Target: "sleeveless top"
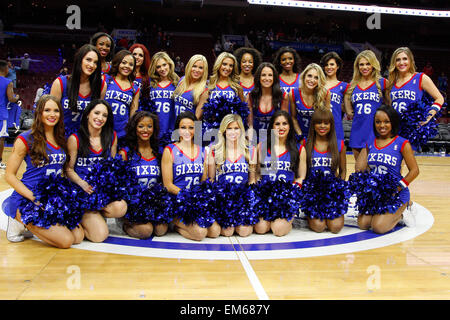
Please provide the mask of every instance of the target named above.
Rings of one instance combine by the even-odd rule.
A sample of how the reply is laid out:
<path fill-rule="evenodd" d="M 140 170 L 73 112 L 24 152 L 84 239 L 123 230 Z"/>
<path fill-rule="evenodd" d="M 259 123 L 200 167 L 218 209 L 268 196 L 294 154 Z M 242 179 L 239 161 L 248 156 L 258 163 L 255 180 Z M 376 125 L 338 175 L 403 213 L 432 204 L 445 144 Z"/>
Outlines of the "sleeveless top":
<path fill-rule="evenodd" d="M 169 144 L 164 148 L 168 148 L 171 154 L 173 161 L 173 184 L 181 189 L 186 188 L 190 188 L 191 186 L 200 184 L 201 180 L 204 170 L 204 149 L 196 144 L 197 152 L 196 157 L 191 158 L 184 154 L 182 150 L 178 146 L 174 144 Z"/>

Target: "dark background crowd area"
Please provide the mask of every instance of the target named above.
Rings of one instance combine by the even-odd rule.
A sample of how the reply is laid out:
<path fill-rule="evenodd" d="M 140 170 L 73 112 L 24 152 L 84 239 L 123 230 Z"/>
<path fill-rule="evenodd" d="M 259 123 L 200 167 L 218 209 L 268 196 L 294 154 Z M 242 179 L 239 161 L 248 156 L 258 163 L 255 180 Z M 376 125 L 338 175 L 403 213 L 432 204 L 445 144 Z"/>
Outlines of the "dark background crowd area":
<path fill-rule="evenodd" d="M 95 32 L 102 31 L 110 33 L 115 29 L 135 29 L 139 32 L 136 41 L 146 45 L 151 54 L 161 50 L 167 51 L 174 61 L 178 56 L 182 67 L 194 53 L 206 55 L 211 70 L 217 52 L 213 49 L 218 42 L 223 50 L 233 51 L 240 46 L 235 43 L 230 47 L 224 47 L 221 35 L 246 35 L 252 46 L 261 51 L 265 61 L 273 61 L 275 50 L 270 45 L 271 41 L 340 45 L 346 42 L 359 43 L 369 43 L 382 52 L 380 60 L 383 75 L 387 76 L 386 71 L 392 51 L 401 46 L 408 46 L 413 50 L 418 71 L 423 71 L 428 62 L 432 67 L 430 75 L 446 97 L 449 90 L 445 80 L 450 71 L 448 60 L 450 49 L 450 18 L 432 18 L 381 14 L 380 23 L 381 29 L 367 29 L 366 22 L 371 14 L 350 12 L 250 5 L 244 0 L 221 1 L 217 0 L 169 0 L 89 1 L 7 0 L 0 3 L 0 27 L 8 37 L 0 40 L 0 59 L 19 58 L 28 53 L 36 62 L 31 61 L 29 73 L 17 72 L 17 90 L 27 109 L 32 107 L 37 88 L 51 82 L 61 72 L 70 73 L 71 63 L 75 51 L 88 40 Z M 448 10 L 450 1 L 420 1 L 398 1 L 376 1 L 377 5 L 396 7 Z M 341 55 L 345 61 L 340 77 L 342 81 L 351 81 L 353 63 L 356 53 L 345 48 Z M 77 4 L 81 10 L 81 29 L 69 30 L 65 25 L 71 13 L 66 13 L 67 6 Z M 310 62 L 318 62 L 325 52 L 319 49 L 311 52 L 299 52 L 302 69 Z M 134 42 L 117 38 L 116 49 L 127 48 Z M 366 4 L 373 5 L 371 1 L 345 1 L 345 3 Z M 12 60 L 16 66 L 20 66 L 20 60 Z M 184 70 L 180 67 L 177 72 L 182 75 Z M 447 113 L 444 109 L 444 119 Z"/>

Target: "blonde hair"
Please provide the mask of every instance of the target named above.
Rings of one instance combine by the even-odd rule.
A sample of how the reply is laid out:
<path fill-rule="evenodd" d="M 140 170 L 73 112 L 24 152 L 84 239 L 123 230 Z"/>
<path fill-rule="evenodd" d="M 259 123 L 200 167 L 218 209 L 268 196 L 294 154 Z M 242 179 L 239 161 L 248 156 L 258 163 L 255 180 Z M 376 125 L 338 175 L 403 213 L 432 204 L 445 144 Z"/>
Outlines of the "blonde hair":
<path fill-rule="evenodd" d="M 154 88 L 156 88 L 161 79 L 156 69 L 156 66 L 159 59 L 163 59 L 169 64 L 170 68 L 168 76 L 168 78 L 176 87 L 177 85 L 179 80 L 179 76 L 175 73 L 175 65 L 173 61 L 170 57 L 166 52 L 161 51 L 154 54 L 151 60 L 149 70 L 150 86 Z"/>
<path fill-rule="evenodd" d="M 216 59 L 213 67 L 212 74 L 209 80 L 208 88 L 211 90 L 215 89 L 215 88 L 220 77 L 220 68 L 224 60 L 228 58 L 232 59 L 234 64 L 233 69 L 228 79 L 229 86 L 238 94 L 240 85 L 239 82 L 238 62 L 234 55 L 228 52 L 222 52 Z"/>
<path fill-rule="evenodd" d="M 396 67 L 396 62 L 397 56 L 401 53 L 405 53 L 407 56 L 410 62 L 409 70 L 408 71 L 414 75 L 416 71 L 416 67 L 414 57 L 412 51 L 407 47 L 398 47 L 393 53 L 391 57 L 390 62 L 388 69 L 389 73 L 388 80 L 388 84 L 386 90 L 386 97 L 388 100 L 390 105 L 390 92 L 392 88 L 397 81 L 399 77 L 399 72 Z"/>
<path fill-rule="evenodd" d="M 249 163 L 249 150 L 248 143 L 245 136 L 245 130 L 241 116 L 237 114 L 227 114 L 222 120 L 220 124 L 218 138 L 218 142 L 212 147 L 214 151 L 214 155 L 216 166 L 216 171 L 221 170 L 221 166 L 225 163 L 227 154 L 226 145 L 226 141 L 225 136 L 227 127 L 233 122 L 237 122 L 241 132 L 238 142 L 238 150 L 242 152 L 244 155 L 246 162 Z"/>
<path fill-rule="evenodd" d="M 304 85 L 306 76 L 308 72 L 312 69 L 316 70 L 318 77 L 318 82 L 317 86 L 314 90 L 314 102 L 313 109 L 320 108 L 329 109 L 329 106 L 326 105 L 326 100 L 328 91 L 325 85 L 326 83 L 326 78 L 324 73 L 322 69 L 318 64 L 314 63 L 310 63 L 304 70 L 300 75 L 300 83 L 301 81 L 300 87 L 302 88 Z"/>
<path fill-rule="evenodd" d="M 193 90 L 194 104 L 195 106 L 198 103 L 200 96 L 205 90 L 207 85 L 208 71 L 208 63 L 205 56 L 200 54 L 196 54 L 190 58 L 186 66 L 185 71 L 185 76 L 183 80 L 179 82 L 177 87 L 174 92 L 174 97 L 181 96 L 192 83 L 193 83 L 191 73 L 192 68 L 194 64 L 198 61 L 202 61 L 204 65 L 204 72 L 200 80 L 196 82 Z"/>
<path fill-rule="evenodd" d="M 372 79 L 374 80 L 378 90 L 380 97 L 383 97 L 381 88 L 380 84 L 381 74 L 381 69 L 380 64 L 374 52 L 370 50 L 364 50 L 358 54 L 354 62 L 353 69 L 353 76 L 346 94 L 350 96 L 352 95 L 353 91 L 358 84 L 362 78 L 361 74 L 359 70 L 359 63 L 362 58 L 366 59 L 369 62 L 373 69 L 371 75 Z"/>

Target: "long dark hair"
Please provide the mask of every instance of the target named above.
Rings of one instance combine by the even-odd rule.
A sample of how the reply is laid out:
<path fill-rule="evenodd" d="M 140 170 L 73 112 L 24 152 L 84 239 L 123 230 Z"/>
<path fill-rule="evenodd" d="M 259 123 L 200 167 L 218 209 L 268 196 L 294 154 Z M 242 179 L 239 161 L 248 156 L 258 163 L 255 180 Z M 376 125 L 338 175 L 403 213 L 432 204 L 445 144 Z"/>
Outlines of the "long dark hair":
<path fill-rule="evenodd" d="M 107 158 L 113 142 L 114 136 L 114 129 L 113 114 L 112 109 L 108 102 L 104 100 L 100 99 L 96 99 L 91 101 L 83 112 L 81 119 L 80 127 L 78 132 L 79 142 L 79 156 L 83 157 L 87 157 L 90 152 L 89 148 L 91 147 L 90 140 L 90 135 L 88 127 L 88 117 L 91 111 L 99 104 L 105 105 L 108 111 L 108 116 L 106 121 L 101 131 L 101 139 L 102 151 L 101 155 L 103 158 Z"/>
<path fill-rule="evenodd" d="M 34 113 L 34 120 L 32 125 L 30 138 L 33 141 L 28 141 L 31 145 L 29 153 L 30 158 L 33 165 L 36 166 L 40 165 L 43 160 L 44 164 L 49 162 L 47 151 L 47 145 L 44 126 L 42 123 L 42 116 L 46 103 L 51 100 L 57 104 L 59 109 L 60 117 L 54 128 L 54 138 L 58 146 L 62 148 L 67 156 L 66 161 L 68 156 L 63 114 L 63 110 L 60 101 L 56 97 L 49 95 L 42 95 L 38 101 Z"/>
<path fill-rule="evenodd" d="M 283 110 L 277 110 L 270 119 L 268 129 L 267 146 L 267 150 L 271 149 L 272 131 L 275 121 L 278 117 L 283 116 L 288 122 L 289 126 L 289 130 L 286 142 L 286 148 L 290 154 L 290 158 L 291 168 L 294 172 L 297 177 L 297 169 L 299 165 L 299 147 L 296 140 L 294 126 L 292 118 L 289 113 Z M 275 151 L 271 150 L 272 153 Z"/>
<path fill-rule="evenodd" d="M 331 111 L 329 109 L 321 108 L 317 108 L 314 112 L 311 119 L 307 138 L 305 147 L 306 151 L 308 173 L 312 166 L 312 156 L 315 142 L 316 138 L 315 124 L 321 123 L 323 121 L 328 121 L 330 124 L 330 131 L 328 134 L 328 149 L 331 156 L 331 170 L 336 176 L 339 166 L 340 160 L 335 129 L 334 118 Z"/>
<path fill-rule="evenodd" d="M 283 93 L 280 87 L 279 81 L 279 77 L 278 73 L 273 64 L 266 62 L 262 62 L 258 67 L 255 73 L 254 80 L 254 88 L 250 93 L 250 97 L 252 101 L 253 108 L 258 108 L 260 100 L 262 94 L 262 90 L 260 81 L 261 75 L 263 68 L 267 67 L 273 70 L 273 74 L 272 97 L 272 104 L 276 110 L 281 107 L 281 103 L 283 98 Z"/>
<path fill-rule="evenodd" d="M 105 58 L 105 61 L 111 61 L 111 59 L 115 52 L 115 43 L 113 38 L 108 34 L 104 32 L 96 32 L 90 39 L 90 44 L 96 47 L 98 39 L 104 36 L 108 38 L 109 38 L 111 44 L 110 48 L 110 52 L 108 54 Z"/>
<path fill-rule="evenodd" d="M 161 156 L 159 150 L 159 134 L 160 128 L 159 123 L 159 119 L 157 115 L 146 111 L 136 111 L 130 119 L 126 127 L 126 132 L 125 140 L 126 144 L 129 149 L 128 159 L 132 158 L 134 154 L 141 155 L 139 151 L 138 144 L 138 138 L 136 133 L 137 125 L 143 118 L 147 117 L 152 119 L 153 123 L 153 132 L 150 138 L 149 142 L 153 153 L 160 162 Z"/>
<path fill-rule="evenodd" d="M 69 107 L 73 112 L 79 112 L 77 104 L 79 96 L 80 81 L 81 77 L 82 69 L 81 67 L 83 58 L 91 51 L 95 52 L 98 58 L 96 70 L 89 76 L 89 81 L 91 93 L 91 100 L 99 99 L 101 94 L 102 77 L 101 72 L 101 66 L 100 55 L 97 49 L 93 46 L 89 44 L 86 44 L 79 48 L 74 57 L 72 72 L 71 76 L 68 79 L 68 87 L 67 91 L 69 100 Z"/>

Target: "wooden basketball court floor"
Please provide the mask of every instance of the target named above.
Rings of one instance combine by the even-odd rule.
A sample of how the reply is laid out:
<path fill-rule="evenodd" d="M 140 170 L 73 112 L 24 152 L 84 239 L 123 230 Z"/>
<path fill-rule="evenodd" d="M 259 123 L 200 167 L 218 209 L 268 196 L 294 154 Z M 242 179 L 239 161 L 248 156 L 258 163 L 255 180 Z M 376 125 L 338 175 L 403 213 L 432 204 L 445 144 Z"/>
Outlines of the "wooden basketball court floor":
<path fill-rule="evenodd" d="M 203 241 L 199 243 L 182 239 L 176 234 L 169 234 L 154 241 L 141 243 L 154 243 L 158 240 L 161 246 L 151 248 L 147 245 L 127 246 L 119 242 L 129 240 L 122 235 L 118 244 L 113 241 L 104 245 L 110 248 L 120 247 L 120 251 L 101 248 L 89 249 L 92 244 L 84 240 L 84 248 L 57 249 L 44 244 L 36 239 L 28 239 L 20 243 L 7 242 L 5 229 L 0 230 L 0 299 L 5 300 L 235 300 L 336 300 L 351 300 L 374 299 L 378 300 L 405 299 L 446 300 L 450 298 L 450 157 L 417 156 L 421 174 L 410 186 L 412 199 L 430 212 L 431 223 L 417 235 L 409 228 L 404 227 L 386 236 L 375 237 L 371 231 L 351 235 L 359 229 L 350 226 L 348 235 L 332 235 L 327 231 L 320 235 L 316 235 L 305 227 L 296 227 L 285 239 L 277 238 L 271 234 L 255 235 L 245 239 L 234 237 Z M 355 243 L 339 252 L 338 245 L 326 242 L 330 239 L 345 239 Z M 5 173 L 1 170 L 0 192 L 10 189 L 3 177 Z M 354 171 L 353 155 L 348 155 L 348 175 Z M 142 255 L 140 250 L 158 251 L 156 255 Z M 5 148 L 4 161 L 9 157 L 10 148 Z M 301 234 L 307 241 L 292 238 L 297 234 Z M 281 245 L 280 256 L 276 251 L 277 245 Z M 173 250 L 175 254 L 170 256 L 175 244 L 180 245 Z M 287 245 L 290 241 L 295 244 L 292 248 Z M 308 248 L 310 243 L 315 248 Z"/>

